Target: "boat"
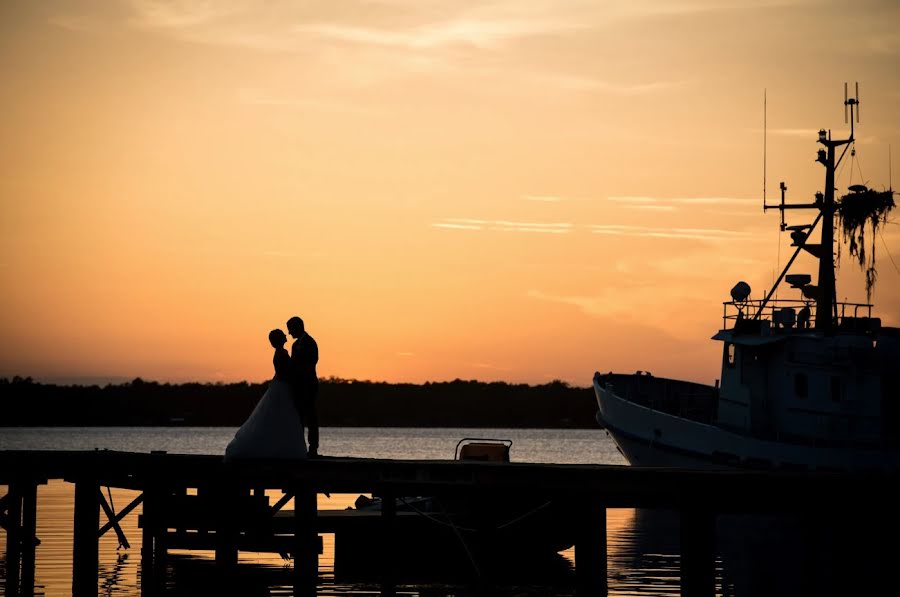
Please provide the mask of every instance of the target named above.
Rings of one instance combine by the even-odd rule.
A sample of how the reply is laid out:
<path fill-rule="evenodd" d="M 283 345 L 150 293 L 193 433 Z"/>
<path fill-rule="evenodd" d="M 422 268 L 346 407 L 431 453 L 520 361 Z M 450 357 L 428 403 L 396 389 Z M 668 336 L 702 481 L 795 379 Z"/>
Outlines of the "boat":
<path fill-rule="evenodd" d="M 775 209 L 781 212 L 781 230 L 789 232 L 795 251 L 765 296 L 752 300 L 750 286 L 742 280 L 731 289 L 731 300 L 724 303 L 722 326 L 711 338 L 722 343 L 721 378 L 713 386 L 657 377 L 640 370 L 636 374 L 595 373 L 593 379 L 598 421 L 631 465 L 712 468 L 863 471 L 900 469 L 900 328 L 884 326 L 874 314 L 870 291 L 875 281 L 874 248 L 865 246 L 864 230 L 883 223 L 894 206 L 893 189 L 878 191 L 861 184 L 849 186 L 845 195 L 836 198 L 835 173 L 850 148 L 854 157 L 854 112 L 858 122 L 859 96 L 847 98 L 845 85 L 845 114 L 849 110 L 850 133 L 847 139 L 832 138 L 831 131 L 819 130 L 817 161 L 825 168 L 825 186 L 812 203 L 786 203 L 786 184 L 781 183 L 781 202 L 770 205 L 763 200 L 764 210 Z M 842 250 L 836 227 L 866 275 L 867 303 L 837 302 L 834 247 Z M 799 253 L 807 252 L 819 263 L 815 285 L 811 274 L 791 271 Z M 786 226 L 785 211 L 806 209 L 816 215 L 811 223 Z M 773 298 L 783 281 L 790 287 L 781 292 L 796 298 Z M 871 230 L 870 243 L 875 240 L 877 230 Z M 819 242 L 812 236 L 818 225 Z"/>
<path fill-rule="evenodd" d="M 523 560 L 539 570 L 556 567 L 560 561 L 560 552 L 573 546 L 576 527 L 571 505 L 523 492 L 514 493 L 486 490 L 476 495 L 400 496 L 396 499 L 396 519 L 393 533 L 398 543 L 416 546 L 405 555 L 405 565 L 412 570 L 449 571 L 482 574 L 512 566 L 520 576 Z M 373 554 L 365 530 L 350 528 L 335 535 L 335 565 L 342 575 L 370 572 L 379 564 L 377 554 Z M 504 439 L 465 438 L 457 442 L 453 460 L 509 463 L 512 440 Z M 353 508 L 360 513 L 381 513 L 382 503 L 380 496 L 359 495 Z"/>

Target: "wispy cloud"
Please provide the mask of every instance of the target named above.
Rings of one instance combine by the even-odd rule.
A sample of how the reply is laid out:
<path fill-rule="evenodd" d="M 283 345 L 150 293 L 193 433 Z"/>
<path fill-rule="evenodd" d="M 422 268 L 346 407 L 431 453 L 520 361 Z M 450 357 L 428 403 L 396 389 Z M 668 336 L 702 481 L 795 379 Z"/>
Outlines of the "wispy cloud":
<path fill-rule="evenodd" d="M 654 211 L 675 211 L 677 207 L 669 205 L 645 205 L 640 204 L 636 205 L 625 205 L 626 208 L 631 209 L 643 210 Z"/>
<path fill-rule="evenodd" d="M 128 4 L 133 12 L 131 23 L 138 26 L 149 28 L 182 28 L 206 24 L 247 10 L 251 5 L 240 2 L 218 2 L 210 0 L 129 0 Z"/>
<path fill-rule="evenodd" d="M 770 135 L 786 137 L 801 138 L 810 139 L 814 140 L 818 138 L 818 129 L 810 128 L 770 128 L 766 131 L 761 128 L 750 128 L 749 131 L 755 133 L 759 133 L 761 134 L 765 132 Z"/>
<path fill-rule="evenodd" d="M 239 103 L 251 105 L 292 108 L 298 108 L 304 110 L 309 110 L 345 114 L 355 114 L 371 116 L 383 116 L 385 111 L 366 105 L 360 105 L 331 100 L 327 101 L 308 97 L 298 97 L 274 94 L 258 89 L 243 88 L 238 90 L 236 96 Z"/>
<path fill-rule="evenodd" d="M 481 48 L 496 47 L 509 40 L 528 36 L 566 31 L 585 27 L 585 25 L 571 22 L 517 18 L 485 18 L 471 17 L 421 25 L 404 29 L 373 28 L 329 23 L 307 24 L 298 25 L 293 28 L 295 32 L 338 42 L 415 49 L 427 49 L 458 45 L 468 45 Z"/>
<path fill-rule="evenodd" d="M 756 198 L 710 197 L 683 197 L 669 198 L 638 196 L 611 196 L 606 199 L 627 209 L 672 212 L 684 206 L 711 208 L 726 208 L 724 209 L 703 209 L 708 213 L 717 213 L 721 215 L 731 215 L 748 213 L 750 207 L 759 208 L 760 199 Z"/>
<path fill-rule="evenodd" d="M 699 228 L 660 228 L 625 225 L 593 225 L 589 227 L 594 234 L 670 239 L 714 241 L 724 241 L 747 240 L 751 238 L 750 233 L 730 230 Z"/>
<path fill-rule="evenodd" d="M 550 202 L 555 203 L 560 202 L 564 199 L 562 197 L 551 195 L 524 195 L 520 198 L 527 201 L 544 202 Z"/>
<path fill-rule="evenodd" d="M 100 22 L 94 17 L 85 15 L 65 14 L 52 15 L 49 19 L 49 23 L 56 26 L 70 31 L 85 32 L 96 32 L 100 27 Z"/>
<path fill-rule="evenodd" d="M 433 227 L 449 229 L 478 230 L 509 232 L 516 232 L 562 234 L 569 233 L 573 228 L 572 223 L 554 223 L 526 222 L 503 220 L 488 220 L 453 218 L 449 218 L 432 224 Z"/>
<path fill-rule="evenodd" d="M 631 96 L 650 94 L 686 85 L 688 80 L 663 80 L 628 83 L 621 81 L 613 81 L 587 76 L 571 75 L 553 73 L 532 75 L 531 80 L 536 83 L 577 91 L 605 93 L 610 95 Z"/>
<path fill-rule="evenodd" d="M 874 54 L 892 56 L 900 54 L 900 33 L 893 31 L 892 32 L 876 35 L 867 36 L 866 42 L 869 50 Z"/>
<path fill-rule="evenodd" d="M 716 197 L 677 197 L 671 198 L 640 196 L 609 196 L 606 200 L 619 203 L 643 205 L 671 204 L 678 205 L 746 205 L 759 200 L 754 198 Z"/>
<path fill-rule="evenodd" d="M 501 371 L 510 371 L 510 368 L 482 362 L 475 362 L 473 363 L 469 363 L 469 365 L 475 368 L 482 369 Z"/>

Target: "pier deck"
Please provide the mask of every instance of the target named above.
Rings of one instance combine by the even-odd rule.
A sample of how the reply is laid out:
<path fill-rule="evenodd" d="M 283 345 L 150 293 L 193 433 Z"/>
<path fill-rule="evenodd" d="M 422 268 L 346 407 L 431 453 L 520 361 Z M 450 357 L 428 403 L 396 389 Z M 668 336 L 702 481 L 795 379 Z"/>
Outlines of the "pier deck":
<path fill-rule="evenodd" d="M 260 548 L 294 554 L 295 595 L 315 595 L 320 533 L 359 532 L 380 543 L 382 586 L 387 595 L 393 590 L 390 555 L 398 531 L 422 522 L 417 513 L 396 511 L 399 496 L 423 495 L 472 500 L 526 494 L 536 499 L 565 500 L 579 522 L 574 540 L 579 594 L 606 594 L 606 508 L 667 508 L 682 512 L 682 595 L 714 595 L 715 515 L 722 513 L 800 512 L 826 520 L 848 509 L 863 508 L 892 516 L 900 495 L 900 473 L 706 471 L 595 465 L 561 465 L 459 461 L 411 461 L 339 458 L 292 461 L 267 460 L 226 463 L 218 456 L 102 451 L 0 451 L 0 484 L 10 487 L 6 496 L 0 497 L 0 522 L 7 530 L 7 595 L 28 594 L 33 586 L 38 487 L 50 479 L 63 479 L 75 485 L 73 572 L 73 595 L 97 594 L 98 538 L 109 530 L 120 532 L 117 522 L 142 503 L 142 578 L 152 579 L 164 564 L 168 549 L 215 549 L 217 565 L 226 570 L 237 563 L 237 550 Z M 317 511 L 316 493 L 376 493 L 383 498 L 380 512 Z M 117 513 L 112 512 L 99 489 L 105 486 L 140 491 L 139 498 Z M 270 505 L 263 490 L 281 490 L 287 497 Z M 289 497 L 294 497 L 294 511 L 283 511 Z"/>

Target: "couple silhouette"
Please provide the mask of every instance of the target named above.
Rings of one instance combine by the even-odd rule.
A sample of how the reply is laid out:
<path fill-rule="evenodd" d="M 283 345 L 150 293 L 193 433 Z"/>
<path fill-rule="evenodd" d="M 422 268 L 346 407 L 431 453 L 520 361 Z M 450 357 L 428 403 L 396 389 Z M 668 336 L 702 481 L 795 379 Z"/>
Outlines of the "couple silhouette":
<path fill-rule="evenodd" d="M 318 420 L 316 404 L 319 386 L 316 371 L 318 359 L 318 347 L 316 341 L 306 332 L 303 320 L 295 316 L 286 321 L 288 332 L 294 339 L 290 353 L 286 350 L 287 337 L 281 329 L 275 329 L 269 332 L 269 341 L 274 350 L 273 363 L 275 374 L 266 391 L 246 421 L 238 430 L 226 448 L 225 459 L 250 458 L 305 458 L 318 456 L 319 436 Z M 304 434 L 304 428 L 308 433 L 308 449 Z"/>

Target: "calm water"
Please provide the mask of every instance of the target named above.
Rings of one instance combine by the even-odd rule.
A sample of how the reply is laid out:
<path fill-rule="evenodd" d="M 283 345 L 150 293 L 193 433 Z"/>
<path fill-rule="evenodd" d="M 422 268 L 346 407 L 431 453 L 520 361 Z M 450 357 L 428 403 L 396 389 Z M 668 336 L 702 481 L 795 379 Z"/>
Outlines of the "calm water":
<path fill-rule="evenodd" d="M 786 518 L 766 517 L 719 517 L 717 539 L 717 594 L 741 596 L 859 594 L 898 586 L 883 570 L 896 566 L 895 548 L 873 548 L 875 521 L 855 520 L 856 514 L 845 513 L 843 520 L 859 531 L 837 537 L 827 528 L 814 528 Z M 520 462 L 626 464 L 603 430 L 527 430 L 327 428 L 322 430 L 322 453 L 330 455 L 407 459 L 452 459 L 457 442 L 465 436 L 512 439 L 512 460 Z M 679 522 L 674 513 L 616 508 L 607 512 L 609 594 L 624 596 L 679 595 Z M 162 449 L 171 453 L 222 454 L 235 428 L 177 428 L 0 428 L 0 449 L 82 450 L 95 448 L 140 452 Z M 68 595 L 71 583 L 73 487 L 59 480 L 39 488 L 38 535 L 42 542 L 37 550 L 36 595 Z M 562 551 L 557 561 L 520 567 L 485 589 L 452 581 L 407 584 L 400 578 L 398 593 L 432 597 L 456 595 L 573 595 L 573 550 Z M 100 545 L 100 594 L 137 596 L 141 593 L 139 507 L 121 523 L 132 548 L 120 549 L 114 532 L 103 536 Z M 274 554 L 241 553 L 238 582 L 240 594 L 257 595 L 291 594 L 290 577 L 291 563 Z M 167 593 L 175 595 L 212 594 L 215 577 L 211 552 L 173 552 L 167 573 Z M 320 594 L 344 597 L 379 593 L 378 580 L 348 583 L 334 574 L 333 536 L 323 535 L 324 550 L 320 558 Z M 344 509 L 356 499 L 357 495 L 319 496 L 319 509 Z M 117 511 L 137 496 L 136 492 L 112 490 L 111 497 Z M 0 529 L 0 576 L 5 573 L 6 533 Z"/>

